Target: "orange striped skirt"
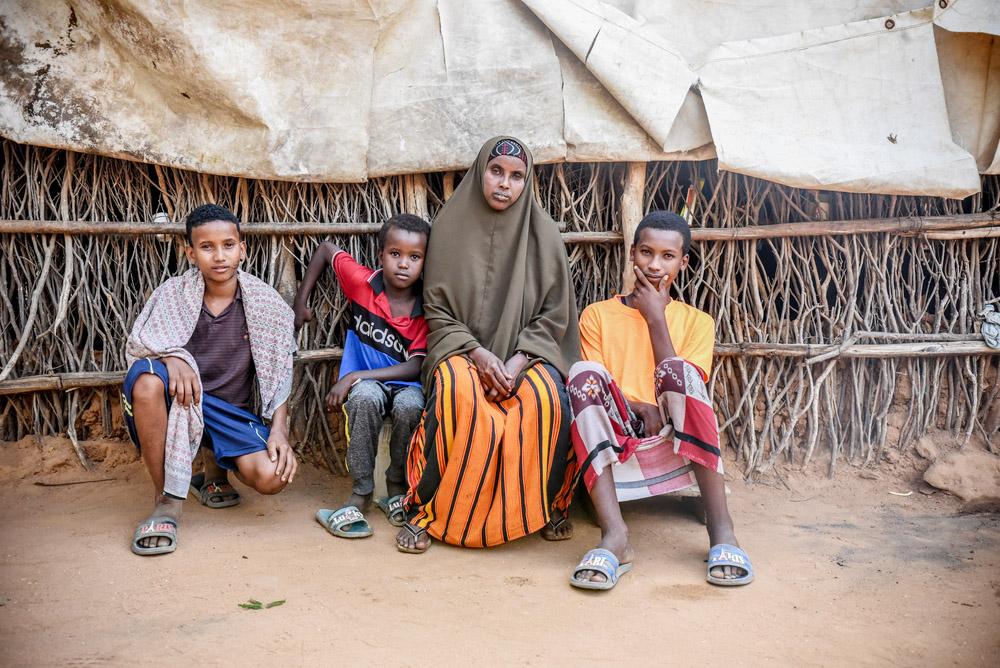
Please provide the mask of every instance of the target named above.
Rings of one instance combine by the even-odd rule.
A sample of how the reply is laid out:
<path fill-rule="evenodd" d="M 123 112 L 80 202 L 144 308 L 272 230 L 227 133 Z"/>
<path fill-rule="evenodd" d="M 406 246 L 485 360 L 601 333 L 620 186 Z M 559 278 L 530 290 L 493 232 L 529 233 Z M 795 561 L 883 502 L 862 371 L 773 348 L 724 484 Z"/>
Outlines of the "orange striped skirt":
<path fill-rule="evenodd" d="M 558 372 L 548 364 L 536 364 L 526 372 L 512 397 L 495 403 L 487 399 L 473 364 L 466 358 L 458 354 L 443 361 L 434 373 L 434 384 L 423 419 L 411 441 L 407 462 L 408 493 L 405 501 L 410 523 L 426 529 L 433 538 L 464 547 L 486 547 L 505 543 L 540 530 L 549 521 L 552 511 L 567 512 L 576 471 L 575 455 L 569 439 L 570 413 L 564 384 Z"/>

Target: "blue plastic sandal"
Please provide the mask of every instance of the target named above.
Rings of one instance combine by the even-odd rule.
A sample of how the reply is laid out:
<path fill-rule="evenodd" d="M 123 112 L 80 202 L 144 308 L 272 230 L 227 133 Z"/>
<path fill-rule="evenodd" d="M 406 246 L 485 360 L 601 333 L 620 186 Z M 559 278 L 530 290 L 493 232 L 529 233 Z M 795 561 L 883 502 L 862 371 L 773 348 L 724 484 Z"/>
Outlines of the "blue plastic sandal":
<path fill-rule="evenodd" d="M 373 531 L 361 511 L 355 506 L 346 506 L 337 510 L 322 509 L 318 510 L 315 516 L 316 520 L 335 536 L 346 538 L 363 538 L 373 535 Z"/>
<path fill-rule="evenodd" d="M 378 507 L 386 514 L 388 520 L 393 526 L 400 527 L 406 524 L 407 515 L 403 507 L 404 495 L 398 495 L 390 497 L 379 497 L 375 502 Z"/>
<path fill-rule="evenodd" d="M 610 590 L 616 585 L 619 578 L 633 568 L 631 563 L 621 564 L 612 551 L 602 548 L 596 548 L 587 552 L 570 577 L 570 584 L 578 588 L 596 590 Z M 605 581 L 580 580 L 576 576 L 584 571 L 594 571 L 602 573 L 605 577 Z"/>
<path fill-rule="evenodd" d="M 753 568 L 747 553 L 741 548 L 728 544 L 717 544 L 711 548 L 708 559 L 707 576 L 707 582 L 722 586 L 741 586 L 751 583 L 754 577 Z M 746 571 L 745 575 L 735 578 L 716 577 L 712 575 L 712 568 L 720 566 L 735 566 Z"/>

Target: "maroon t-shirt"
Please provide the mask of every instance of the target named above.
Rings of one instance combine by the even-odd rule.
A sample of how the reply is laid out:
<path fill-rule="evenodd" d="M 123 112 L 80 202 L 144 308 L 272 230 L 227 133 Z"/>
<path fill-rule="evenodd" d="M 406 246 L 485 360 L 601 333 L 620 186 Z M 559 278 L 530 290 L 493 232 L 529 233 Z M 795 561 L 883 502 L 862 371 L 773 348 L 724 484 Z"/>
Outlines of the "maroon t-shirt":
<path fill-rule="evenodd" d="M 249 410 L 252 386 L 255 372 L 241 292 L 238 287 L 233 302 L 217 316 L 213 316 L 203 303 L 196 327 L 190 339 L 184 347 L 194 358 L 199 368 L 203 391 L 236 406 Z"/>

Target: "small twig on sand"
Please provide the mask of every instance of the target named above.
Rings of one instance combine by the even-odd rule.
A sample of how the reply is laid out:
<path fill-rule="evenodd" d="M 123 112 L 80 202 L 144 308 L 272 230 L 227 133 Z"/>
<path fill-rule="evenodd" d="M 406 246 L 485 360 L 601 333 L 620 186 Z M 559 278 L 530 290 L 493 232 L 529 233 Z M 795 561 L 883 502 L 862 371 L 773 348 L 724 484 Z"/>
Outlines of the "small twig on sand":
<path fill-rule="evenodd" d="M 34 485 L 47 487 L 77 485 L 81 484 L 105 482 L 106 481 L 113 481 L 117 479 L 113 477 L 105 478 L 87 480 L 83 480 L 60 482 L 55 482 L 35 481 Z"/>

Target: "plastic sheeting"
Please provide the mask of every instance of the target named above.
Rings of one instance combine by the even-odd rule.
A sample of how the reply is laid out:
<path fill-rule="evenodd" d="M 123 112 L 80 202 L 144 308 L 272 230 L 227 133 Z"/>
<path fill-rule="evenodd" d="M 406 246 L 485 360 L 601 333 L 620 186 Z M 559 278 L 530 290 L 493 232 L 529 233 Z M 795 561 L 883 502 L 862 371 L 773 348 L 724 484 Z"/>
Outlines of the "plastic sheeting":
<path fill-rule="evenodd" d="M 796 186 L 875 192 L 963 196 L 978 190 L 977 171 L 999 171 L 997 66 L 1000 1 L 952 0 L 931 6 L 928 0 L 740 0 L 332 0 L 192 0 L 182 3 L 148 3 L 137 0 L 11 0 L 0 7 L 0 133 L 11 139 L 218 173 L 295 180 L 358 181 L 372 176 L 462 168 L 472 160 L 483 138 L 509 132 L 529 142 L 538 161 L 700 159 L 719 154 L 721 167 Z"/>
<path fill-rule="evenodd" d="M 668 144 L 667 137 L 695 135 L 692 121 L 710 127 L 720 167 L 798 187 L 963 197 L 979 190 L 976 162 L 965 148 L 954 143 L 938 61 L 930 8 L 886 16 L 886 8 L 909 9 L 913 2 L 808 3 L 774 0 L 684 2 L 680 0 L 635 1 L 629 15 L 597 0 L 524 0 L 559 39 L 563 41 L 663 150 L 684 148 Z M 626 63 L 654 63 L 655 75 Z M 690 91 L 693 80 L 700 97 Z"/>

